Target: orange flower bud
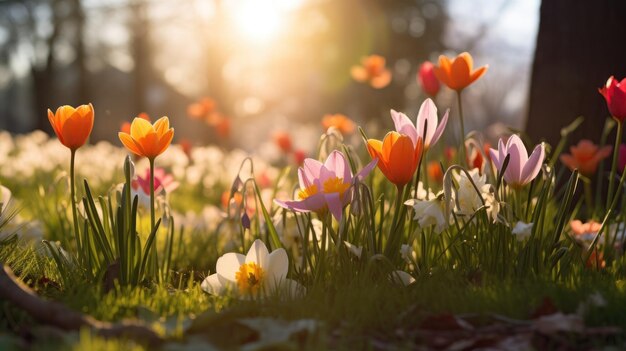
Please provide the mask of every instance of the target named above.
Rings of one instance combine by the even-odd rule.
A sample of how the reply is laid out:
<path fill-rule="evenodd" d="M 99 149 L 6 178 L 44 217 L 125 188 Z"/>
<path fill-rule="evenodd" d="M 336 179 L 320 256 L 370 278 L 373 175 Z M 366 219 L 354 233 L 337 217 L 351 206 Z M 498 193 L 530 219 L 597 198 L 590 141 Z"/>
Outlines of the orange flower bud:
<path fill-rule="evenodd" d="M 410 137 L 393 131 L 388 133 L 382 141 L 373 139 L 368 139 L 367 144 L 368 152 L 372 158 L 378 158 L 378 167 L 386 177 L 390 181 L 399 187 L 404 185 L 410 182 L 420 161 L 423 146 L 422 139 L 418 138 L 415 146 Z"/>
<path fill-rule="evenodd" d="M 123 145 L 130 151 L 139 156 L 143 156 L 150 159 L 154 159 L 168 148 L 173 138 L 174 133 L 174 129 L 169 127 L 169 119 L 166 117 L 162 117 L 153 124 L 141 118 L 135 118 L 132 123 L 130 129 L 130 133 L 119 132 L 118 135 Z"/>
<path fill-rule="evenodd" d="M 458 91 L 460 91 L 471 84 L 482 76 L 487 70 L 488 66 L 486 65 L 474 70 L 473 69 L 473 60 L 470 54 L 465 51 L 452 60 L 442 54 L 439 58 L 439 66 L 434 67 L 435 76 L 442 82 L 451 89 Z"/>
<path fill-rule="evenodd" d="M 94 110 L 92 104 L 87 105 L 82 105 L 76 108 L 67 105 L 59 107 L 54 114 L 48 108 L 48 117 L 54 131 L 61 143 L 73 151 L 85 144 L 93 128 L 94 118 Z"/>

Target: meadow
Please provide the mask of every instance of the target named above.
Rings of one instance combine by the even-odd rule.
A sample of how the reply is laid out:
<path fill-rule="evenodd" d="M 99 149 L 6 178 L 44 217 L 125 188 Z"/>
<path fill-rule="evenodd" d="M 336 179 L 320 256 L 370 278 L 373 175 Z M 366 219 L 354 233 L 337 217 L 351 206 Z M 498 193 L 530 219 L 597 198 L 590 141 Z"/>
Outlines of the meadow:
<path fill-rule="evenodd" d="M 463 92 L 488 72 L 488 66 L 475 67 L 469 52 L 421 65 L 418 80 L 427 97 L 415 117 L 392 109 L 386 123 L 394 128 L 372 136 L 344 115 L 328 115 L 319 121 L 324 131 L 313 156 L 294 149 L 289 134 L 277 134 L 273 137 L 278 163 L 238 150 L 180 142 L 168 117 L 138 116 L 120 129 L 118 143 L 88 142 L 99 107 L 91 105 L 51 107 L 47 115 L 56 136 L 37 131 L 23 135 L 0 134 L 0 210 L 0 349 L 84 350 L 313 349 L 439 349 L 443 350 L 618 349 L 626 347 L 626 297 L 624 242 L 626 211 L 624 192 L 626 147 L 622 145 L 623 123 L 626 118 L 626 82 L 610 77 L 597 98 L 606 100 L 608 116 L 586 116 L 606 125 L 601 140 L 571 140 L 570 135 L 581 122 L 580 117 L 561 129 L 561 141 L 553 146 L 511 129 L 492 146 L 476 131 L 464 130 Z M 349 72 L 353 80 L 372 89 L 383 89 L 392 79 L 382 56 L 367 56 Z M 203 119 L 218 126 L 207 99 L 189 106 L 190 118 Z M 456 92 L 455 106 L 441 106 L 435 97 L 441 88 Z"/>

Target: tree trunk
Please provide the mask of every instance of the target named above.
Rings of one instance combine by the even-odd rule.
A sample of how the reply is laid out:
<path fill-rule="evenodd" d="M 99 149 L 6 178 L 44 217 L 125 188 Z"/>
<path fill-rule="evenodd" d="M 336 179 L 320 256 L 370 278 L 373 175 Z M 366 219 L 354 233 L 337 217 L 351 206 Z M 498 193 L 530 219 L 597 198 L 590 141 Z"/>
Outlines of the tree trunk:
<path fill-rule="evenodd" d="M 620 80 L 626 76 L 626 0 L 607 0 L 590 2 L 586 0 L 542 0 L 540 12 L 540 21 L 533 69 L 526 131 L 534 141 L 545 140 L 554 145 L 560 140 L 560 129 L 581 115 L 586 119 L 570 139 L 573 143 L 585 137 L 598 143 L 608 112 L 603 98 L 598 92 L 598 88 L 603 86 L 609 76 L 613 75 Z"/>

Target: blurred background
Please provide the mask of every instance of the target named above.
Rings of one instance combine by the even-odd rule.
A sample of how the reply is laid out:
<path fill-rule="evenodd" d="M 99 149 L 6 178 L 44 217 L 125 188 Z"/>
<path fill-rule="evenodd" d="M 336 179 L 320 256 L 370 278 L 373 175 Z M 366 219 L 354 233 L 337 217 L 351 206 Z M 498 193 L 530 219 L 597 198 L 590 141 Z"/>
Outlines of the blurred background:
<path fill-rule="evenodd" d="M 579 39 L 559 25 L 573 20 L 562 11 L 571 11 L 589 17 L 590 7 L 570 5 L 551 14 L 547 6 L 587 2 L 575 1 L 495 0 L 464 1 L 400 0 L 391 1 L 357 0 L 8 0 L 0 1 L 0 128 L 19 134 L 39 128 L 51 133 L 46 111 L 64 104 L 75 105 L 92 102 L 97 114 L 92 139 L 116 142 L 121 124 L 144 112 L 154 120 L 167 114 L 176 130 L 176 139 L 196 144 L 216 144 L 228 148 L 239 147 L 250 151 L 280 130 L 288 131 L 297 149 L 313 150 L 322 131 L 321 118 L 326 114 L 343 113 L 369 131 L 390 126 L 389 108 L 405 112 L 413 119 L 426 96 L 415 79 L 420 64 L 428 59 L 436 63 L 440 54 L 454 55 L 467 50 L 473 55 L 475 67 L 490 64 L 487 74 L 464 93 L 466 129 L 479 129 L 492 138 L 499 134 L 496 122 L 516 128 L 524 128 L 530 108 L 541 122 L 542 105 L 533 107 L 531 100 L 533 63 L 540 29 L 572 40 L 572 50 L 585 51 Z M 391 82 L 380 90 L 354 80 L 349 72 L 365 55 L 382 55 L 392 76 Z M 604 118 L 607 113 L 597 89 L 616 68 L 608 67 L 583 83 L 594 109 Z M 441 111 L 450 108 L 456 117 L 455 94 L 443 87 L 435 100 Z M 553 29 L 540 26 L 540 17 L 554 15 Z M 563 125 L 577 116 L 576 111 L 557 116 Z M 610 1 L 600 10 L 606 13 L 624 5 Z M 611 19 L 622 29 L 624 12 Z M 552 138 L 538 130 L 534 137 Z M 565 45 L 557 53 L 568 54 Z M 596 20 L 607 22 L 600 14 Z M 575 65 L 571 71 L 581 72 Z M 452 139 L 457 133 L 447 133 Z"/>

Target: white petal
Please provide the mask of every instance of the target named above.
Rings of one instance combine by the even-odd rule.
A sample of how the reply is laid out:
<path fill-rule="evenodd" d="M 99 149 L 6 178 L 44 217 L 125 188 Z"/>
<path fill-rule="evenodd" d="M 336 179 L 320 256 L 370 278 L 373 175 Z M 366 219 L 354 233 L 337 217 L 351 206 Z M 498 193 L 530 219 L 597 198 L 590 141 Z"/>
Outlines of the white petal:
<path fill-rule="evenodd" d="M 289 266 L 288 257 L 285 250 L 281 248 L 275 250 L 269 255 L 268 260 L 267 278 L 266 276 L 267 281 L 271 281 L 274 283 L 278 283 L 282 281 L 286 278 L 288 271 Z"/>
<path fill-rule="evenodd" d="M 263 241 L 258 239 L 254 241 L 245 258 L 245 263 L 255 263 L 259 266 L 264 270 L 267 270 L 269 265 L 269 254 L 268 250 Z"/>
<path fill-rule="evenodd" d="M 407 286 L 415 282 L 416 280 L 415 278 L 408 273 L 401 270 L 397 270 L 391 273 L 391 278 L 393 282 Z"/>
<path fill-rule="evenodd" d="M 202 290 L 210 294 L 216 295 L 220 295 L 224 293 L 226 289 L 225 290 L 225 286 L 221 283 L 217 273 L 209 276 L 202 282 L 201 286 Z"/>
<path fill-rule="evenodd" d="M 246 262 L 246 258 L 244 255 L 236 253 L 227 253 L 219 258 L 216 264 L 216 272 L 229 281 L 236 282 L 235 275 L 239 270 L 241 265 Z"/>

